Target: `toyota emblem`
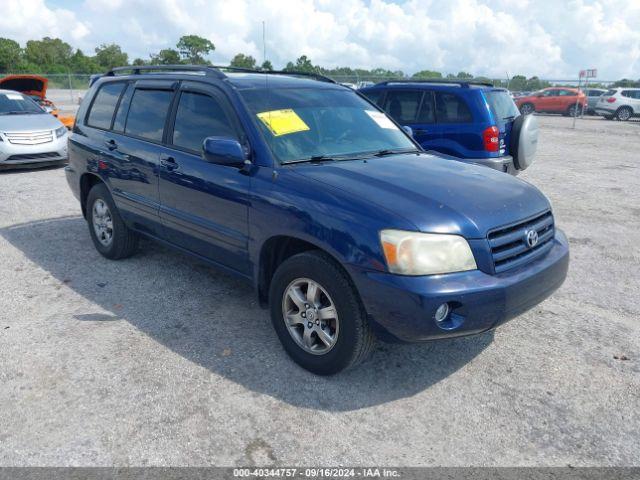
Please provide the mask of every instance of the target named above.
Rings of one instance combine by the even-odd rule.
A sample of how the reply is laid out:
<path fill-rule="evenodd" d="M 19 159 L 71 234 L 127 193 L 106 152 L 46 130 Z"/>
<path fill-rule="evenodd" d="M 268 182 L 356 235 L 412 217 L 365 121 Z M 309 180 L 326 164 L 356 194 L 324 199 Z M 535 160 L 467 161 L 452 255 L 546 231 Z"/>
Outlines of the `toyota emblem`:
<path fill-rule="evenodd" d="M 528 247 L 531 248 L 535 247 L 538 243 L 539 239 L 538 232 L 535 230 L 530 230 L 525 233 L 525 240 Z"/>

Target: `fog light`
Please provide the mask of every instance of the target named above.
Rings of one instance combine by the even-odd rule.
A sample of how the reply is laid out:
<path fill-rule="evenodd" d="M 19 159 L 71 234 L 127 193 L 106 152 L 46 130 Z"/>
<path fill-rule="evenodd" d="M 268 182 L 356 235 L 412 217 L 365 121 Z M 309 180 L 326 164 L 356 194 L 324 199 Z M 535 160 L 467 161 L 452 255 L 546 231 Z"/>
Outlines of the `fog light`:
<path fill-rule="evenodd" d="M 447 318 L 449 314 L 450 308 L 448 303 L 442 303 L 437 309 L 434 315 L 434 317 L 435 321 L 439 323 L 442 322 L 447 319 Z"/>

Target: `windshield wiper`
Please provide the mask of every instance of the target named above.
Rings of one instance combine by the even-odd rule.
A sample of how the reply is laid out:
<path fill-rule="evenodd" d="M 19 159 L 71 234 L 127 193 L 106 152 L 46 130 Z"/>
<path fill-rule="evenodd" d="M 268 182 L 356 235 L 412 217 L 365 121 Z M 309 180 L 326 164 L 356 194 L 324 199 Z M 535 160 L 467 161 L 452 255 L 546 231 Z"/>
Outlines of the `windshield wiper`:
<path fill-rule="evenodd" d="M 383 149 L 376 152 L 373 152 L 372 155 L 376 157 L 381 157 L 391 155 L 402 154 L 421 153 L 420 150 L 416 149 Z"/>
<path fill-rule="evenodd" d="M 302 159 L 288 161 L 282 163 L 285 164 L 308 163 L 318 163 L 336 161 L 336 158 L 329 156 L 321 155 L 317 155 Z"/>
<path fill-rule="evenodd" d="M 2 112 L 2 115 L 13 115 L 24 114 L 28 114 L 32 112 L 24 111 L 9 111 L 7 112 Z"/>

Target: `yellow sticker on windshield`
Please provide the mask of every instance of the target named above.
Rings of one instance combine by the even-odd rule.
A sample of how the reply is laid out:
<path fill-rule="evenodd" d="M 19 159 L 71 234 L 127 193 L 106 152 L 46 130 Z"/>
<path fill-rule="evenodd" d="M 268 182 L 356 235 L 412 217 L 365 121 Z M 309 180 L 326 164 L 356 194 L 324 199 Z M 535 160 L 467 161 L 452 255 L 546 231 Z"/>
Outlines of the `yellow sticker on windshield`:
<path fill-rule="evenodd" d="M 308 126 L 297 114 L 293 109 L 283 109 L 281 110 L 277 110 L 259 113 L 258 112 L 257 116 L 275 136 L 279 136 L 298 132 L 311 130 Z"/>

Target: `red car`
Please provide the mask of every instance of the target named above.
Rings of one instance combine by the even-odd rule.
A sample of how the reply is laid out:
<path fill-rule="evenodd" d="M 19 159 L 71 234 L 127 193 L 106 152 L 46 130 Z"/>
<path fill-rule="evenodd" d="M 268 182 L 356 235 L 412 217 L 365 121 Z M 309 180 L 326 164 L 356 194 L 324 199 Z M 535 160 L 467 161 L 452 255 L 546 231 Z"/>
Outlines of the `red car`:
<path fill-rule="evenodd" d="M 559 113 L 571 116 L 578 114 L 587 107 L 587 97 L 583 92 L 575 88 L 555 87 L 551 87 L 535 92 L 530 95 L 513 99 L 523 115 L 529 114 L 534 112 Z"/>

